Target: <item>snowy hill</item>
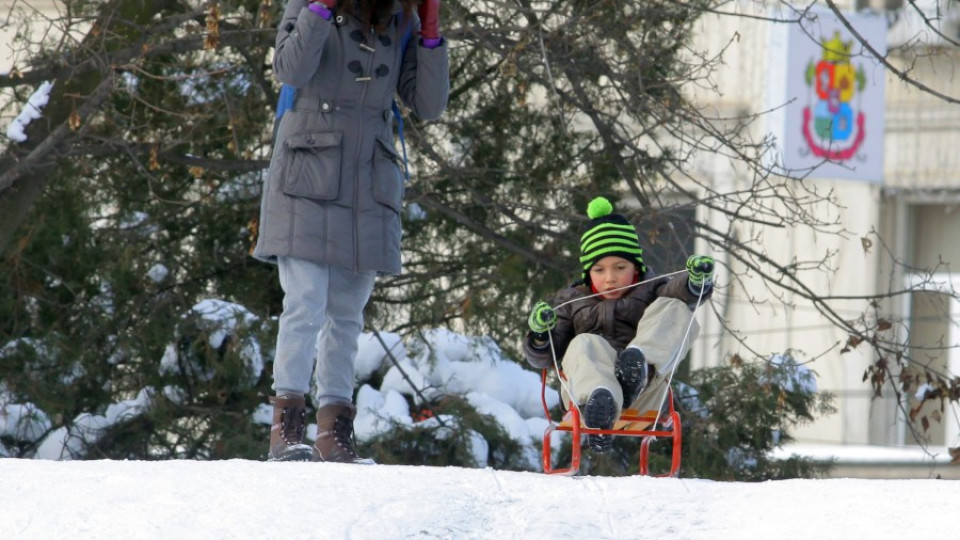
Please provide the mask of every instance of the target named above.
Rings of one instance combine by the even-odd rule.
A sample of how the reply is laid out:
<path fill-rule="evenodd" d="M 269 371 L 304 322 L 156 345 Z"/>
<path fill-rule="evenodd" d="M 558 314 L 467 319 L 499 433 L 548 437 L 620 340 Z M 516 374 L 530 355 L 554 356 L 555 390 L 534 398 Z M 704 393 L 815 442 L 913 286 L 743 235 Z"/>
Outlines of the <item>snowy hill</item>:
<path fill-rule="evenodd" d="M 959 482 L 936 480 L 794 480 L 759 483 L 725 483 L 691 479 L 564 477 L 480 469 L 293 463 L 167 461 L 163 462 L 0 460 L 0 538 L 7 540 L 62 539 L 414 539 L 560 538 L 595 539 L 844 539 L 952 538 L 956 532 L 956 509 L 960 494 Z"/>
<path fill-rule="evenodd" d="M 940 480 L 797 480 L 749 484 L 687 479 L 567 477 L 480 469 L 234 461 L 69 461 L 81 453 L 82 443 L 96 442 L 103 427 L 140 413 L 159 395 L 177 397 L 171 389 L 145 389 L 132 399 L 112 404 L 100 414 L 82 414 L 68 427 L 54 429 L 50 417 L 31 403 L 17 403 L 5 397 L 0 384 L 0 434 L 41 443 L 33 459 L 0 459 L 0 540 L 95 539 L 474 539 L 608 538 L 727 539 L 838 539 L 951 538 L 955 533 L 954 509 L 960 497 L 960 483 Z M 492 340 L 435 330 L 423 333 L 423 341 L 404 342 L 395 334 L 362 335 L 359 342 L 358 383 L 376 371 L 386 372 L 378 388 L 362 385 L 358 397 L 357 436 L 364 440 L 388 428 L 391 421 L 410 427 L 422 421 L 412 418 L 409 402 L 418 398 L 410 384 L 422 391 L 461 394 L 480 412 L 494 417 L 511 437 L 525 444 L 532 469 L 538 467 L 538 444 L 547 422 L 540 402 L 540 377 L 505 357 Z M 194 308 L 213 321 L 245 320 L 242 308 L 208 301 Z M 253 374 L 264 367 L 259 347 L 254 342 L 244 349 Z M 232 327 L 210 333 L 211 347 L 217 348 Z M 264 405 L 250 421 L 270 424 L 270 410 Z M 478 436 L 473 440 L 478 463 L 486 456 L 485 442 Z M 160 367 L 178 362 L 171 349 Z M 559 398 L 551 388 L 546 397 L 552 406 Z"/>

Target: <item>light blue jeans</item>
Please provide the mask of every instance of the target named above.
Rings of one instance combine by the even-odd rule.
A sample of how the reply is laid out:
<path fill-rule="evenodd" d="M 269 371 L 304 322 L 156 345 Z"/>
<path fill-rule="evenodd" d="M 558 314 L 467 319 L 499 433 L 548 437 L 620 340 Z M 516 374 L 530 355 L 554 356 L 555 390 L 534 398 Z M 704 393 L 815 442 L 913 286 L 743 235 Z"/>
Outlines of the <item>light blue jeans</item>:
<path fill-rule="evenodd" d="M 284 292 L 283 311 L 280 317 L 273 372 L 274 377 L 273 388 L 277 395 L 293 393 L 306 395 L 310 388 L 310 377 L 315 374 L 317 386 L 316 407 L 352 401 L 354 385 L 355 363 L 358 346 L 357 341 L 363 327 L 363 309 L 372 292 L 376 272 L 355 272 L 338 266 L 322 265 L 290 257 L 278 257 L 280 283 Z"/>

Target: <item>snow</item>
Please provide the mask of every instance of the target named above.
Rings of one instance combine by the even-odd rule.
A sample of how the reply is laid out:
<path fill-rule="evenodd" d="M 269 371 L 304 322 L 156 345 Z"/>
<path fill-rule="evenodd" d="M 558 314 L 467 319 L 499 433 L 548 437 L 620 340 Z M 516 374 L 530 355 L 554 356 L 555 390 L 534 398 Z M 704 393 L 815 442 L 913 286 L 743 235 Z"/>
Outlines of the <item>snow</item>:
<path fill-rule="evenodd" d="M 159 263 L 154 265 L 147 271 L 147 275 L 149 279 L 156 283 L 162 282 L 169 274 L 169 269 L 164 265 Z"/>
<path fill-rule="evenodd" d="M 69 460 L 81 454 L 86 444 L 94 444 L 102 435 L 104 428 L 123 420 L 138 416 L 150 405 L 152 398 L 152 391 L 145 389 L 139 392 L 135 398 L 129 400 L 125 400 L 109 405 L 103 415 L 84 413 L 77 416 L 70 427 L 59 427 L 44 438 L 37 450 L 35 458 L 43 460 Z"/>
<path fill-rule="evenodd" d="M 4 392 L 0 386 L 0 437 L 10 437 L 25 441 L 36 442 L 51 426 L 48 416 L 41 410 L 31 403 L 20 404 L 10 403 L 2 396 Z"/>
<path fill-rule="evenodd" d="M 197 328 L 208 334 L 207 340 L 211 348 L 215 350 L 220 349 L 226 340 L 236 335 L 241 327 L 249 327 L 258 323 L 258 318 L 243 306 L 217 299 L 205 299 L 193 306 L 182 318 L 186 321 L 192 318 L 198 318 Z M 182 362 L 189 363 L 188 369 L 207 381 L 213 376 L 212 369 L 195 362 L 187 355 L 182 359 L 175 344 L 168 344 L 160 361 L 161 371 L 171 373 L 181 369 Z M 252 336 L 245 336 L 240 340 L 240 354 L 249 369 L 249 378 L 252 383 L 260 376 L 265 366 L 259 343 Z"/>
<path fill-rule="evenodd" d="M 372 373 L 378 369 L 384 361 L 389 361 L 389 354 L 399 361 L 405 357 L 405 350 L 398 334 L 383 332 L 376 334 L 372 332 L 362 333 L 358 340 L 358 354 L 355 362 L 357 378 L 362 381 L 368 379 Z"/>
<path fill-rule="evenodd" d="M 207 539 L 341 538 L 345 539 L 630 538 L 705 540 L 766 538 L 789 539 L 850 539 L 951 538 L 955 532 L 955 512 L 960 483 L 940 480 L 793 480 L 758 483 L 728 483 L 694 479 L 648 478 L 553 477 L 537 473 L 473 469 L 402 466 L 256 462 L 237 460 L 213 462 L 187 461 L 145 462 L 115 461 L 64 462 L 0 459 L 0 520 L 5 540 L 22 540 L 42 538 Z"/>
<path fill-rule="evenodd" d="M 468 539 L 473 538 L 662 538 L 718 540 L 748 538 L 851 538 L 952 537 L 955 501 L 960 495 L 960 483 L 941 480 L 794 480 L 758 483 L 738 483 L 679 478 L 554 477 L 537 472 L 498 471 L 486 467 L 488 442 L 477 432 L 467 442 L 480 468 L 219 461 L 72 461 L 82 455 L 84 442 L 95 442 L 107 425 L 144 413 L 157 398 L 177 400 L 184 390 L 171 385 L 158 392 L 146 387 L 134 397 L 111 404 L 100 414 L 81 414 L 66 428 L 55 429 L 43 438 L 34 459 L 0 459 L 0 539 L 66 538 L 232 538 Z M 422 404 L 407 378 L 429 399 L 448 394 L 460 394 L 477 410 L 494 418 L 524 449 L 530 470 L 540 470 L 538 443 L 547 426 L 540 401 L 540 377 L 506 357 L 493 340 L 436 329 L 405 339 L 390 333 L 363 333 L 358 340 L 357 382 L 383 372 L 380 389 L 361 382 L 357 397 L 356 437 L 362 442 L 398 426 L 456 424 L 454 416 L 416 418 L 408 403 Z M 184 314 L 183 337 L 201 336 L 215 349 L 244 334 L 241 327 L 259 324 L 258 318 L 241 306 L 219 300 L 204 300 Z M 0 384 L 0 435 L 35 441 L 52 426 L 48 415 L 30 403 L 14 403 L 10 392 Z M 912 449 L 892 450 L 873 459 L 879 465 L 906 462 L 946 465 L 946 450 L 932 458 Z M 816 385 L 813 373 L 783 356 L 770 363 L 793 368 L 778 382 L 786 387 Z M 796 445 L 776 451 L 775 458 L 798 454 L 849 462 L 836 449 Z M 236 344 L 251 372 L 259 373 L 264 363 L 257 344 L 240 339 Z M 172 343 L 163 356 L 161 370 L 191 363 Z M 270 425 L 273 411 L 265 402 L 254 413 L 250 421 Z M 43 344 L 24 339 L 0 348 L 0 357 L 17 345 L 43 351 Z M 551 407 L 559 398 L 552 388 L 545 396 Z M 308 425 L 307 440 L 316 437 L 316 425 Z M 890 521 L 892 516 L 901 516 L 906 529 Z M 864 461 L 865 448 L 849 449 Z M 12 454 L 0 443 L 0 457 Z M 203 374 L 202 364 L 187 367 Z M 561 434 L 553 442 L 556 456 Z"/>
<path fill-rule="evenodd" d="M 421 221 L 426 220 L 428 216 L 426 211 L 422 207 L 422 206 L 415 202 L 411 202 L 406 205 L 406 209 L 405 216 L 406 220 L 411 221 Z"/>
<path fill-rule="evenodd" d="M 6 131 L 7 137 L 17 142 L 24 143 L 27 139 L 25 131 L 26 126 L 32 121 L 42 117 L 41 111 L 47 104 L 49 100 L 49 95 L 53 87 L 53 83 L 46 81 L 32 94 L 24 108 L 17 117 L 8 124 Z"/>
<path fill-rule="evenodd" d="M 215 349 L 220 348 L 227 337 L 236 331 L 238 323 L 250 325 L 257 320 L 256 316 L 240 305 L 216 299 L 208 299 L 200 302 L 193 307 L 192 312 L 198 315 L 204 320 L 214 325 L 209 338 L 210 346 Z"/>
<path fill-rule="evenodd" d="M 947 447 L 930 445 L 925 448 L 918 446 L 886 447 L 877 445 L 862 445 L 850 444 L 844 445 L 805 443 L 795 443 L 788 446 L 777 448 L 771 454 L 772 458 L 785 459 L 794 454 L 819 461 L 835 461 L 839 464 L 846 463 L 854 463 L 863 465 L 872 464 L 889 464 L 893 463 L 919 465 L 948 465 L 951 460 Z"/>

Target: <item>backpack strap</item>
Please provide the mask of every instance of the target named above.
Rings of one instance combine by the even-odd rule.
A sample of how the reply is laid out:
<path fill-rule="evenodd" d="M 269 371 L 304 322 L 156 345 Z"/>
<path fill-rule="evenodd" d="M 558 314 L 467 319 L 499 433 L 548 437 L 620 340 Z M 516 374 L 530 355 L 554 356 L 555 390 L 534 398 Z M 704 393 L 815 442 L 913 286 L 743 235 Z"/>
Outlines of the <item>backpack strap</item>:
<path fill-rule="evenodd" d="M 275 119 L 278 120 L 282 117 L 285 112 L 293 107 L 296 95 L 296 89 L 286 84 L 282 84 L 280 92 L 276 112 Z"/>
<path fill-rule="evenodd" d="M 280 123 L 282 117 L 286 111 L 292 109 L 296 98 L 296 89 L 290 85 L 283 84 L 281 87 L 275 113 L 275 118 L 273 126 L 273 139 L 276 140 L 276 138 Z"/>

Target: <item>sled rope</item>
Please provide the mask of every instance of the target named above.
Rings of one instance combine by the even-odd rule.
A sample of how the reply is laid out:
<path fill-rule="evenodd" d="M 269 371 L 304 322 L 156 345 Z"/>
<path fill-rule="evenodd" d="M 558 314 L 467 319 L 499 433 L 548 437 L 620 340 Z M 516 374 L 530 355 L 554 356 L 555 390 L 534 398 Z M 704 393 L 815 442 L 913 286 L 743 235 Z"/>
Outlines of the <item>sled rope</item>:
<path fill-rule="evenodd" d="M 691 312 L 691 316 L 684 334 L 683 338 L 673 359 L 667 366 L 669 368 L 669 376 L 667 377 L 664 391 L 657 409 L 657 415 L 653 425 L 655 428 L 659 421 L 667 395 L 669 394 L 670 386 L 679 362 L 680 351 L 684 350 L 690 335 L 695 316 L 696 311 L 699 307 L 703 297 L 706 286 L 705 282 L 701 284 L 696 307 Z"/>

